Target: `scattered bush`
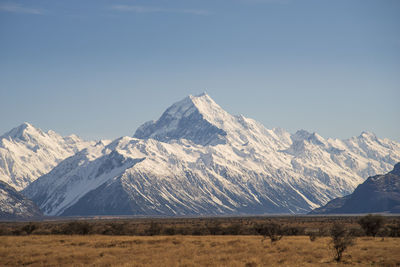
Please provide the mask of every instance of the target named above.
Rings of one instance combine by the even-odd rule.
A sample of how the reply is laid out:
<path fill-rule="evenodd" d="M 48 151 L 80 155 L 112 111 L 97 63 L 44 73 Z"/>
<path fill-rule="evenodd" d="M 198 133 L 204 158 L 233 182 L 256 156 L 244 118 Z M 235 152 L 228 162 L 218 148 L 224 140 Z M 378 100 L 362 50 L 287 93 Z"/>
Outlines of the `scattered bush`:
<path fill-rule="evenodd" d="M 318 233 L 314 231 L 309 232 L 308 234 L 310 241 L 314 242 L 317 238 L 318 237 Z"/>
<path fill-rule="evenodd" d="M 76 235 L 85 235 L 89 234 L 92 228 L 92 226 L 90 223 L 86 222 L 85 222 L 74 221 L 70 222 L 64 226 L 61 233 L 63 234 Z"/>
<path fill-rule="evenodd" d="M 280 225 L 279 225 L 275 223 L 268 223 L 266 224 L 256 225 L 256 232 L 261 235 L 263 236 L 262 242 L 263 241 L 268 237 L 270 238 L 271 244 L 273 244 L 278 241 L 283 237 Z"/>
<path fill-rule="evenodd" d="M 321 236 L 330 236 L 330 227 L 329 227 L 323 226 L 325 227 L 320 227 L 318 230 L 318 235 Z"/>
<path fill-rule="evenodd" d="M 232 224 L 228 226 L 223 229 L 223 234 L 226 235 L 239 235 L 241 232 L 241 227 L 242 229 L 241 225 L 240 225 L 236 223 L 235 223 L 233 224 Z"/>
<path fill-rule="evenodd" d="M 159 235 L 161 231 L 161 228 L 159 224 L 152 221 L 149 226 L 150 227 L 146 230 L 145 234 L 150 236 Z"/>
<path fill-rule="evenodd" d="M 285 226 L 281 228 L 280 229 L 280 233 L 281 231 L 282 235 L 291 236 L 301 235 L 305 235 L 305 229 L 304 227 L 296 226 Z"/>
<path fill-rule="evenodd" d="M 27 235 L 31 234 L 40 235 L 57 234 L 55 235 L 70 234 L 136 235 L 144 236 L 145 235 L 261 235 L 266 238 L 270 238 L 273 244 L 283 236 L 304 235 L 310 235 L 309 230 L 316 232 L 316 237 L 310 237 L 312 239 L 322 236 L 330 236 L 330 229 L 333 222 L 338 222 L 346 225 L 353 236 L 365 236 L 365 231 L 360 227 L 355 225 L 359 221 L 363 221 L 358 217 L 305 217 L 284 217 L 262 218 L 258 217 L 244 218 L 156 218 L 149 219 L 135 218 L 130 219 L 100 220 L 94 219 L 70 221 L 51 221 L 33 222 L 29 223 L 25 222 L 0 222 L 0 235 Z M 400 237 L 400 217 L 392 217 L 386 219 L 386 224 L 380 229 L 376 235 L 383 236 Z"/>
<path fill-rule="evenodd" d="M 36 228 L 37 230 L 37 225 L 31 222 L 32 223 L 26 224 L 28 225 L 23 226 L 21 230 L 25 232 L 28 235 L 32 234 L 32 233 Z"/>
<path fill-rule="evenodd" d="M 341 261 L 343 253 L 348 247 L 353 245 L 354 243 L 354 236 L 345 228 L 343 224 L 336 223 L 332 226 L 330 234 L 332 239 L 331 244 L 335 254 L 334 258 L 337 262 Z"/>
<path fill-rule="evenodd" d="M 10 232 L 14 235 L 18 235 L 17 236 L 26 234 L 26 232 L 21 230 L 22 229 L 15 229 Z"/>
<path fill-rule="evenodd" d="M 13 234 L 11 233 L 13 232 L 9 231 L 11 230 L 5 227 L 0 227 L 0 236 L 9 235 Z"/>
<path fill-rule="evenodd" d="M 400 237 L 400 222 L 399 220 L 396 224 L 392 224 L 387 226 L 388 230 L 388 236 L 393 237 Z"/>
<path fill-rule="evenodd" d="M 375 237 L 384 224 L 384 217 L 380 215 L 373 215 L 369 214 L 359 219 L 358 222 L 364 231 L 367 236 L 371 236 Z"/>
<path fill-rule="evenodd" d="M 163 233 L 166 235 L 175 235 L 176 231 L 175 232 L 175 228 L 171 227 L 166 227 L 165 229 L 164 227 Z"/>
<path fill-rule="evenodd" d="M 107 235 L 122 235 L 126 234 L 125 225 L 121 223 L 109 223 L 102 227 L 102 234 Z"/>
<path fill-rule="evenodd" d="M 221 224 L 220 222 L 217 222 L 213 223 L 206 224 L 208 225 L 206 226 L 210 235 L 216 235 L 221 234 Z"/>

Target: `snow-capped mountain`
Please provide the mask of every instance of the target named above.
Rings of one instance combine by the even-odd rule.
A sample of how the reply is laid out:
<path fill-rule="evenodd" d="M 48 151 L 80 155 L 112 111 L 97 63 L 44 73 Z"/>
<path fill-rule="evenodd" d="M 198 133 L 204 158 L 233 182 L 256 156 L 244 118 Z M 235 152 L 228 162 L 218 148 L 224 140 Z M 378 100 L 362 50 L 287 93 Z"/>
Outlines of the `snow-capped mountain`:
<path fill-rule="evenodd" d="M 32 201 L 27 199 L 20 193 L 6 183 L 0 180 L 0 219 L 20 219 L 27 218 L 40 217 L 44 215 L 42 213 L 39 209 Z"/>
<path fill-rule="evenodd" d="M 359 136 L 347 140 L 325 139 L 317 134 L 301 130 L 293 135 L 280 128 L 267 129 L 259 123 L 242 115 L 234 116 L 226 112 L 206 94 L 190 96 L 169 107 L 157 121 L 148 122 L 138 128 L 133 137 L 122 137 L 109 144 L 99 143 L 94 147 L 88 148 L 65 160 L 47 174 L 39 178 L 22 192 L 32 198 L 47 215 L 84 215 L 115 214 L 159 215 L 239 214 L 292 213 L 305 213 L 336 197 L 348 194 L 369 175 L 386 172 L 400 159 L 400 144 L 386 139 L 380 139 L 370 133 L 363 133 Z"/>
<path fill-rule="evenodd" d="M 66 158 L 73 155 L 80 150 L 93 144 L 95 142 L 87 142 L 74 135 L 63 137 L 53 131 L 44 132 L 28 123 L 24 123 L 1 136 L 0 137 L 0 181 L 4 181 L 18 190 L 22 190 L 28 185 L 40 176 L 47 173 L 59 163 Z"/>

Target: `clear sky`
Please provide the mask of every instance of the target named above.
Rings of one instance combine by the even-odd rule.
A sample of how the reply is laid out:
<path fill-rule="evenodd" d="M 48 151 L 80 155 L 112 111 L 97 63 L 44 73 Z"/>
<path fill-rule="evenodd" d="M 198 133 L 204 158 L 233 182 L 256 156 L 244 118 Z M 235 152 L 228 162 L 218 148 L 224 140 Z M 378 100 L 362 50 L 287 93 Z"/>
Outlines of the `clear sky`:
<path fill-rule="evenodd" d="M 0 0 L 0 135 L 25 121 L 45 130 L 52 129 L 64 135 L 74 133 L 85 138 L 114 138 L 125 135 L 132 135 L 138 126 L 148 120 L 157 119 L 168 106 L 190 94 L 198 94 L 205 91 L 226 110 L 233 114 L 242 114 L 263 123 L 267 128 L 281 127 L 291 132 L 301 129 L 318 132 L 321 136 L 343 138 L 358 135 L 364 130 L 373 132 L 380 136 L 400 141 L 400 0 L 132 0 L 37 0 L 33 1 L 11 0 Z"/>

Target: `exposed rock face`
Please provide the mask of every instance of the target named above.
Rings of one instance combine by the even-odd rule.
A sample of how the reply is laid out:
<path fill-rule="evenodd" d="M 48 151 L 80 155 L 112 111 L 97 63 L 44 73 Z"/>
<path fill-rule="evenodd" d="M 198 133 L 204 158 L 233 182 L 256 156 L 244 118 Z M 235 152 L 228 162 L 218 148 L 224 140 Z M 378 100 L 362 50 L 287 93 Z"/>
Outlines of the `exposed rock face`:
<path fill-rule="evenodd" d="M 22 194 L 18 192 L 11 186 L 4 182 L 0 181 L 0 219 L 18 219 L 37 218 L 43 215 L 39 209 L 32 201 L 27 199 Z"/>
<path fill-rule="evenodd" d="M 347 196 L 333 200 L 323 207 L 316 209 L 311 213 L 316 214 L 334 214 L 357 213 L 378 213 L 382 212 L 393 213 L 400 213 L 400 163 L 397 163 L 392 171 L 386 174 L 369 177 L 366 181 L 358 186 L 353 193 Z"/>

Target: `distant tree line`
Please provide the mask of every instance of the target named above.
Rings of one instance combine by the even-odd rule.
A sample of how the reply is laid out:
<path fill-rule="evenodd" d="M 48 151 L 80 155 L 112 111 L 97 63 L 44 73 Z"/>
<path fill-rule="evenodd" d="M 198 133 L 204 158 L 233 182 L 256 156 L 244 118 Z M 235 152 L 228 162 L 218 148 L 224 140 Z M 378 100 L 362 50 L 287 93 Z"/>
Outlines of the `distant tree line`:
<path fill-rule="evenodd" d="M 377 215 L 368 215 L 361 217 L 350 217 L 346 218 L 336 217 L 315 218 L 299 217 L 265 218 L 211 218 L 175 219 L 117 220 L 86 220 L 39 222 L 4 222 L 0 223 L 0 235 L 88 235 L 92 234 L 105 235 L 132 235 L 143 236 L 166 235 L 259 235 L 266 239 L 270 239 L 272 243 L 278 241 L 284 236 L 308 235 L 311 241 L 315 241 L 318 237 L 331 236 L 332 225 L 341 224 L 353 237 L 362 236 L 400 237 L 400 218 L 387 218 Z"/>

